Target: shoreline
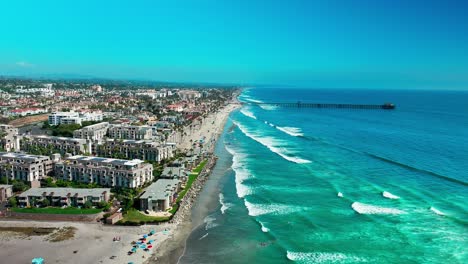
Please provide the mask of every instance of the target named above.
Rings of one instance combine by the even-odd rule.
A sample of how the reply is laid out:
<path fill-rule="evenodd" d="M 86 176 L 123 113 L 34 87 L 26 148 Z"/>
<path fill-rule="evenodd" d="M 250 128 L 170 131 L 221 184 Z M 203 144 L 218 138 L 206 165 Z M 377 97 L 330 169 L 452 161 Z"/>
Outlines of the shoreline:
<path fill-rule="evenodd" d="M 162 244 L 158 251 L 152 255 L 149 259 L 143 263 L 147 264 L 159 262 L 162 263 L 178 263 L 183 256 L 186 248 L 186 243 L 188 238 L 194 229 L 198 227 L 193 225 L 192 218 L 192 209 L 200 193 L 203 189 L 213 170 L 216 165 L 217 158 L 214 154 L 215 148 L 225 128 L 229 116 L 236 110 L 241 107 L 238 105 L 226 105 L 227 111 L 223 109 L 216 114 L 224 114 L 219 126 L 216 127 L 214 144 L 211 144 L 209 154 L 210 152 L 210 159 L 207 165 L 193 184 L 191 188 L 182 201 L 184 205 L 179 206 L 179 210 L 171 221 L 174 225 L 175 233 Z M 236 102 L 240 92 L 233 96 L 233 98 Z"/>

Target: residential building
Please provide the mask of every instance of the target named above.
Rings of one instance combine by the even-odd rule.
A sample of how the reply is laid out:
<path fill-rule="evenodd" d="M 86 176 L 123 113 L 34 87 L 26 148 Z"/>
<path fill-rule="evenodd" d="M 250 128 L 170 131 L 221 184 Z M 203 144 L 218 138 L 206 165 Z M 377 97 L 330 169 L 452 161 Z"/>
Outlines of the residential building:
<path fill-rule="evenodd" d="M 103 120 L 103 116 L 102 112 L 98 111 L 96 112 L 84 112 L 80 113 L 81 122 L 82 121 L 86 121 L 99 122 Z"/>
<path fill-rule="evenodd" d="M 31 152 L 40 148 L 47 150 L 51 152 L 57 152 L 63 154 L 69 153 L 75 155 L 84 153 L 88 153 L 91 151 L 92 145 L 90 140 L 76 138 L 60 137 L 40 135 L 31 135 L 29 136 L 24 136 L 20 141 L 20 146 L 22 151 Z"/>
<path fill-rule="evenodd" d="M 164 168 L 160 176 L 160 178 L 167 179 L 176 179 L 184 181 L 186 180 L 189 174 L 189 173 L 183 165 L 181 166 L 175 167 L 177 166 L 172 166 L 164 167 Z"/>
<path fill-rule="evenodd" d="M 95 183 L 103 186 L 116 187 L 125 187 L 134 188 L 143 186 L 144 184 L 153 180 L 153 166 L 138 159 L 132 160 L 126 160 L 97 157 L 91 157 L 78 155 L 76 156 L 69 157 L 55 164 L 55 177 L 69 181 L 74 181 L 86 183 Z"/>
<path fill-rule="evenodd" d="M 96 140 L 98 141 L 103 139 L 107 133 L 109 127 L 109 123 L 107 122 L 102 122 L 96 124 L 84 127 L 78 130 L 74 130 L 73 136 L 74 138 L 78 138 L 90 140 Z"/>
<path fill-rule="evenodd" d="M 151 127 L 147 126 L 140 126 L 120 125 L 111 125 L 111 126 L 108 131 L 108 136 L 109 138 L 120 139 L 130 139 L 135 140 L 148 139 L 152 139 L 152 131 Z"/>
<path fill-rule="evenodd" d="M 48 112 L 47 111 L 47 110 L 40 108 L 24 108 L 20 109 L 16 109 L 10 110 L 6 112 L 6 115 L 10 117 L 21 117 L 30 115 L 34 115 L 44 113 Z"/>
<path fill-rule="evenodd" d="M 174 148 L 172 145 L 160 144 L 159 143 L 146 140 L 124 140 L 108 139 L 100 144 L 94 145 L 93 153 L 94 153 L 98 156 L 119 158 L 132 159 L 138 159 L 151 161 L 160 162 L 165 159 L 173 157 Z"/>
<path fill-rule="evenodd" d="M 140 209 L 143 211 L 147 210 L 152 211 L 165 211 L 173 205 L 176 201 L 178 192 L 180 191 L 181 183 L 179 180 L 173 179 L 159 179 L 154 183 L 150 185 L 140 197 Z"/>
<path fill-rule="evenodd" d="M 10 125 L 8 125 L 0 124 L 0 149 L 4 150 L 8 152 L 16 150 L 19 150 L 18 139 L 18 129 Z"/>
<path fill-rule="evenodd" d="M 0 202 L 4 202 L 8 200 L 13 194 L 12 185 L 0 185 Z"/>
<path fill-rule="evenodd" d="M 177 92 L 179 96 L 182 100 L 192 100 L 197 98 L 201 98 L 202 94 L 200 92 L 192 90 L 181 90 Z"/>
<path fill-rule="evenodd" d="M 18 205 L 27 207 L 42 203 L 45 199 L 49 200 L 49 204 L 53 206 L 83 206 L 88 200 L 95 206 L 102 202 L 108 202 L 110 198 L 110 188 L 104 188 L 81 189 L 77 188 L 31 188 L 18 196 Z"/>
<path fill-rule="evenodd" d="M 48 118 L 49 125 L 51 125 L 56 126 L 62 124 L 62 119 L 65 119 L 65 122 L 68 123 L 73 122 L 77 122 L 77 118 L 79 118 L 79 113 L 75 112 L 54 112 L 50 114 Z M 77 123 L 81 124 L 81 120 Z"/>
<path fill-rule="evenodd" d="M 51 173 L 53 169 L 53 164 L 50 158 L 46 156 L 32 155 L 25 154 L 0 152 L 0 177 L 4 177 L 6 176 L 10 179 L 14 179 L 26 181 L 30 182 L 40 180 Z"/>

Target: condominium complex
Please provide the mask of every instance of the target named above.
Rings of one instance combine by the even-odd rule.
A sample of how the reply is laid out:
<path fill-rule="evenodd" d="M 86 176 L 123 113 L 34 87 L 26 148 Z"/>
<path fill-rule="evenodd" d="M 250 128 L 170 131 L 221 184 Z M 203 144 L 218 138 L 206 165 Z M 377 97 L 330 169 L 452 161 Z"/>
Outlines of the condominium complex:
<path fill-rule="evenodd" d="M 51 206 L 83 206 L 89 200 L 93 205 L 97 205 L 101 202 L 108 202 L 110 198 L 110 188 L 104 188 L 82 189 L 74 188 L 31 188 L 18 196 L 18 202 L 20 206 L 33 206 L 41 204 L 46 198 Z"/>
<path fill-rule="evenodd" d="M 101 144 L 94 146 L 93 153 L 99 156 L 129 159 L 138 159 L 151 161 L 160 162 L 165 159 L 173 157 L 174 148 L 172 145 L 160 144 L 159 143 L 146 140 L 122 140 L 108 139 Z"/>
<path fill-rule="evenodd" d="M 41 179 L 52 172 L 53 168 L 53 164 L 51 159 L 46 156 L 30 155 L 24 154 L 0 152 L 0 176 L 3 177 L 7 176 L 10 179 L 14 179 L 26 181 L 36 181 Z"/>
<path fill-rule="evenodd" d="M 77 124 L 81 124 L 81 120 L 79 118 L 79 113 L 75 112 L 52 112 L 48 117 L 49 126 L 50 125 L 56 126 L 64 123 L 68 124 L 76 122 Z"/>
<path fill-rule="evenodd" d="M 18 142 L 17 137 L 18 133 L 18 129 L 10 125 L 8 125 L 0 124 L 0 149 L 2 149 L 8 152 L 14 150 L 18 150 Z"/>
<path fill-rule="evenodd" d="M 148 139 L 152 139 L 152 131 L 151 127 L 147 126 L 139 126 L 119 125 L 111 125 L 111 126 L 108 131 L 108 137 L 110 138 L 121 139 L 130 139 L 135 140 Z"/>
<path fill-rule="evenodd" d="M 72 111 L 68 112 L 54 112 L 49 115 L 48 119 L 49 125 L 53 125 L 54 126 L 62 124 L 80 124 L 80 126 L 83 121 L 93 121 L 98 122 L 103 120 L 103 114 L 100 112 L 85 112 L 81 113 Z"/>
<path fill-rule="evenodd" d="M 143 211 L 147 210 L 152 211 L 164 211 L 171 207 L 176 200 L 177 196 L 181 186 L 181 182 L 179 180 L 163 179 L 159 179 L 154 183 L 149 186 L 146 190 L 140 197 L 140 209 Z"/>
<path fill-rule="evenodd" d="M 134 188 L 143 186 L 147 182 L 153 181 L 153 166 L 140 160 L 125 160 L 108 158 L 79 156 L 75 156 L 69 157 L 55 164 L 55 177 L 65 180 L 87 183 L 95 183 L 103 186 L 116 187 L 125 187 Z"/>
<path fill-rule="evenodd" d="M 107 133 L 107 131 L 109 127 L 109 123 L 107 122 L 103 122 L 84 127 L 78 130 L 74 130 L 73 136 L 74 138 L 78 138 L 98 141 L 103 139 Z"/>
<path fill-rule="evenodd" d="M 91 149 L 91 142 L 84 139 L 76 138 L 60 137 L 39 135 L 37 136 L 25 136 L 20 140 L 20 144 L 21 150 L 29 152 L 33 152 L 35 150 L 40 150 L 40 149 L 52 152 L 58 152 L 62 154 L 71 153 L 69 154 L 75 155 L 85 153 L 89 153 Z"/>

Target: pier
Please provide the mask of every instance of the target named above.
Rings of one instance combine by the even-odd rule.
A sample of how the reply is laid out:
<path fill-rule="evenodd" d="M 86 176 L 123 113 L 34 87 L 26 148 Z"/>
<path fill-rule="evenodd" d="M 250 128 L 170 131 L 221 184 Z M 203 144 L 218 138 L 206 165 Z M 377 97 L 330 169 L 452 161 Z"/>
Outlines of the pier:
<path fill-rule="evenodd" d="M 393 110 L 397 107 L 392 103 L 385 103 L 380 105 L 376 104 L 335 104 L 327 103 L 329 104 L 315 103 L 304 103 L 299 101 L 295 103 L 291 102 L 251 102 L 242 102 L 239 104 L 248 105 L 257 105 L 259 106 L 264 105 L 281 107 L 292 108 L 327 108 L 348 109 L 374 109 L 389 110 Z"/>

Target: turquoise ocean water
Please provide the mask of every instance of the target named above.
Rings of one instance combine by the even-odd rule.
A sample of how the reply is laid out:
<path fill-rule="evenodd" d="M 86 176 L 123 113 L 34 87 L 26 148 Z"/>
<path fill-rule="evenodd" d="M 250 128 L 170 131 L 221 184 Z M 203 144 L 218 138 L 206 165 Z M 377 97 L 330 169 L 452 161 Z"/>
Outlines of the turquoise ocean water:
<path fill-rule="evenodd" d="M 220 159 L 214 171 L 216 190 L 209 195 L 212 201 L 208 208 L 208 215 L 189 237 L 185 253 L 179 263 L 452 263 L 468 263 L 468 92 L 412 91 L 316 90 L 271 88 L 246 88 L 238 99 L 248 102 L 274 102 L 375 103 L 394 102 L 398 107 L 395 111 L 330 109 L 300 109 L 271 107 L 247 106 L 233 113 L 217 146 L 216 152 Z"/>

